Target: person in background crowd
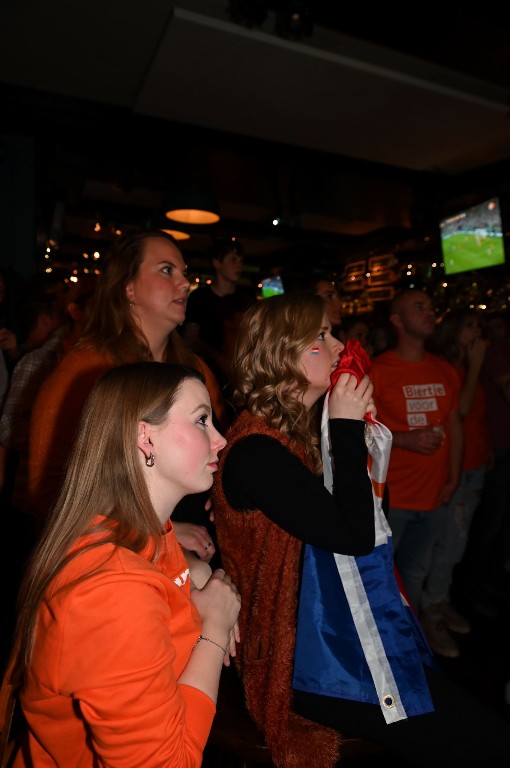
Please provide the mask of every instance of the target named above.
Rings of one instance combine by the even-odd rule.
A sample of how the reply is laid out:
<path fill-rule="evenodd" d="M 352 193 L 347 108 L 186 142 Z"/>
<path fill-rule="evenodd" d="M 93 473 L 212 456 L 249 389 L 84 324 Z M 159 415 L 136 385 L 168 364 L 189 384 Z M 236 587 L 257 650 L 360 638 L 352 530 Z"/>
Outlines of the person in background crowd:
<path fill-rule="evenodd" d="M 316 277 L 309 287 L 309 292 L 319 296 L 323 300 L 328 318 L 332 328 L 333 335 L 337 338 L 341 338 L 341 327 L 342 323 L 341 306 L 341 301 L 335 283 L 330 277 L 324 275 Z"/>
<path fill-rule="evenodd" d="M 212 489 L 220 553 L 225 568 L 238 587 L 242 600 L 239 618 L 241 640 L 236 659 L 250 712 L 267 739 L 273 763 L 280 768 L 299 765 L 326 768 L 337 763 L 338 733 L 374 740 L 415 766 L 448 766 L 506 765 L 510 759 L 510 733 L 504 720 L 439 673 L 415 615 L 403 600 L 395 578 L 391 536 L 376 498 L 377 476 L 372 483 L 367 470 L 373 435 L 365 417 L 377 415 L 369 377 L 352 373 L 340 341 L 334 338 L 324 305 L 315 295 L 291 293 L 262 300 L 247 310 L 240 327 L 233 357 L 231 374 L 235 403 L 241 411 L 229 430 Z M 313 651 L 304 654 L 303 666 L 314 680 L 305 686 L 295 670 L 298 659 L 298 600 L 305 588 L 304 558 L 308 557 L 311 544 L 315 552 L 314 573 L 308 584 L 313 592 L 321 585 L 313 620 L 303 625 L 304 637 L 314 636 Z M 349 603 L 352 585 L 354 560 L 372 610 L 370 623 L 361 619 L 359 602 Z M 327 447 L 332 459 L 332 488 L 325 487 L 327 459 L 321 450 L 318 418 L 322 404 Z M 318 566 L 326 562 L 332 567 L 324 573 Z M 333 603 L 332 614 L 326 613 L 326 603 Z M 339 630 L 329 619 L 338 617 Z"/>
<path fill-rule="evenodd" d="M 55 367 L 62 356 L 76 341 L 81 333 L 86 316 L 88 304 L 93 296 L 95 280 L 82 278 L 76 285 L 72 284 L 67 293 L 68 304 L 67 309 L 68 322 L 58 326 L 43 344 L 22 356 L 17 362 L 11 377 L 9 390 L 0 414 L 0 496 L 5 515 L 3 522 L 4 535 L 9 547 L 9 556 L 2 559 L 3 593 L 2 614 L 4 619 L 2 637 L 2 657 L 6 657 L 12 636 L 17 591 L 23 567 L 37 537 L 37 528 L 29 512 L 28 485 L 28 442 L 31 408 L 43 381 Z M 31 310 L 35 319 L 40 312 L 54 318 L 57 323 L 59 315 L 54 294 L 43 294 Z"/>
<path fill-rule="evenodd" d="M 463 450 L 462 425 L 459 414 L 459 400 L 460 382 L 457 372 L 451 363 L 426 351 L 425 344 L 435 330 L 435 317 L 430 298 L 424 291 L 407 288 L 395 298 L 390 309 L 390 319 L 395 328 L 398 340 L 396 347 L 375 357 L 372 362 L 371 375 L 380 420 L 392 431 L 393 443 L 388 472 L 389 509 L 388 518 L 393 534 L 395 561 L 411 603 L 422 620 L 426 634 L 433 649 L 443 653 L 451 636 L 446 632 L 441 633 L 443 622 L 448 622 L 448 616 L 428 616 L 431 601 L 426 590 L 431 573 L 432 558 L 437 539 L 445 526 L 451 500 L 460 480 Z M 435 617 L 434 632 L 430 628 Z"/>
<path fill-rule="evenodd" d="M 213 371 L 222 385 L 226 382 L 228 363 L 228 347 L 231 343 L 231 339 L 226 337 L 230 329 L 225 322 L 232 318 L 232 309 L 235 304 L 242 314 L 243 310 L 256 300 L 255 290 L 239 284 L 242 275 L 244 256 L 244 248 L 236 237 L 228 237 L 212 245 L 209 258 L 216 273 L 210 283 L 194 290 L 189 295 L 183 332 L 183 338 L 190 348 L 204 359 Z"/>
<path fill-rule="evenodd" d="M 490 341 L 495 341 L 506 338 L 509 332 L 509 324 L 508 311 L 498 311 L 487 314 L 486 318 L 485 327 L 487 339 Z"/>
<path fill-rule="evenodd" d="M 6 365 L 3 351 L 0 348 L 0 408 L 2 407 L 4 400 L 6 394 L 8 389 L 9 383 L 9 375 L 8 370 Z"/>
<path fill-rule="evenodd" d="M 389 321 L 388 317 L 378 313 L 371 316 L 369 327 L 368 343 L 371 351 L 371 357 L 373 358 L 392 347 L 396 345 L 396 336 L 394 328 Z"/>
<path fill-rule="evenodd" d="M 368 320 L 364 316 L 354 315 L 343 317 L 342 326 L 342 335 L 344 342 L 348 339 L 357 340 L 363 347 L 371 357 L 373 351 L 369 342 L 369 334 L 370 328 Z"/>
<path fill-rule="evenodd" d="M 2 521 L 3 547 L 0 558 L 0 576 L 3 586 L 1 591 L 2 635 L 0 646 L 2 668 L 7 658 L 13 632 L 17 592 L 23 567 L 36 538 L 33 521 L 27 514 L 27 478 L 28 426 L 32 404 L 43 379 L 54 363 L 51 350 L 60 343 L 63 322 L 53 293 L 37 292 L 28 296 L 23 306 L 22 315 L 27 326 L 30 350 L 21 355 L 14 364 L 0 413 L 0 507 L 4 513 Z M 47 364 L 49 358 L 52 364 Z"/>
<path fill-rule="evenodd" d="M 97 378 L 107 370 L 118 365 L 137 361 L 178 362 L 193 366 L 204 374 L 217 424 L 223 428 L 226 418 L 225 405 L 216 379 L 206 364 L 186 347 L 176 329 L 184 321 L 189 285 L 183 256 L 171 237 L 159 230 L 150 230 L 130 235 L 117 241 L 106 261 L 104 270 L 99 278 L 89 318 L 81 339 L 62 359 L 41 386 L 32 410 L 30 424 L 28 470 L 28 486 L 32 515 L 43 523 L 58 494 L 65 467 L 85 400 Z M 204 525 L 190 525 L 181 519 L 176 529 L 182 544 L 208 561 L 213 556 L 215 549 L 202 501 Z M 178 506 L 180 513 L 192 500 Z"/>
<path fill-rule="evenodd" d="M 208 391 L 198 370 L 174 364 L 143 362 L 114 367 L 97 381 L 87 399 L 59 498 L 29 565 L 21 588 L 19 620 L 13 649 L 12 680 L 18 691 L 28 729 L 13 762 L 15 767 L 47 765 L 91 767 L 101 765 L 199 767 L 214 715 L 221 669 L 236 652 L 239 594 L 224 570 L 211 571 L 204 563 L 188 564 L 175 537 L 170 519 L 176 504 L 186 495 L 209 490 L 225 440 L 214 427 Z"/>
<path fill-rule="evenodd" d="M 37 274 L 27 281 L 12 280 L 15 290 L 8 293 L 9 297 L 13 293 L 17 294 L 17 299 L 6 300 L 5 310 L 9 319 L 2 321 L 0 307 L 0 324 L 5 321 L 8 327 L 0 328 L 0 348 L 4 350 L 10 374 L 19 360 L 27 353 L 41 346 L 53 329 L 47 330 L 54 323 L 43 313 L 34 318 L 34 311 L 36 311 L 38 298 L 45 295 L 53 302 L 55 310 L 54 314 L 60 326 L 65 322 L 65 304 L 68 287 L 63 279 L 57 275 Z"/>
<path fill-rule="evenodd" d="M 23 331 L 20 316 L 20 305 L 26 292 L 26 287 L 22 281 L 6 270 L 0 269 L 0 347 L 9 376 L 19 356 L 18 347 L 22 339 Z"/>
<path fill-rule="evenodd" d="M 435 544 L 426 590 L 428 631 L 427 635 L 432 646 L 440 655 L 456 658 L 460 652 L 458 644 L 448 631 L 467 635 L 471 630 L 470 622 L 454 607 L 451 590 L 455 566 L 462 560 L 468 541 L 472 520 L 481 498 L 487 467 L 491 454 L 486 416 L 485 394 L 479 378 L 488 343 L 483 339 L 480 316 L 474 309 L 460 309 L 449 312 L 437 326 L 434 333 L 427 341 L 427 349 L 453 364 L 460 376 L 459 412 L 462 422 L 464 438 L 464 453 L 460 483 L 449 503 L 449 510 L 444 522 L 444 526 Z"/>
<path fill-rule="evenodd" d="M 10 505 L 12 500 L 17 508 L 22 509 L 26 508 L 28 432 L 31 407 L 41 384 L 45 377 L 56 363 L 55 350 L 60 344 L 65 331 L 53 294 L 42 293 L 32 296 L 24 306 L 24 318 L 28 328 L 28 337 L 32 340 L 31 351 L 26 353 L 17 361 L 12 374 L 8 391 L 0 415 L 0 491 L 4 503 Z"/>
<path fill-rule="evenodd" d="M 487 469 L 481 502 L 474 517 L 470 537 L 462 565 L 468 602 L 477 614 L 490 618 L 508 613 L 510 590 L 510 336 L 491 341 L 486 350 L 480 378 L 485 394 L 487 423 L 492 454 L 492 460 Z"/>

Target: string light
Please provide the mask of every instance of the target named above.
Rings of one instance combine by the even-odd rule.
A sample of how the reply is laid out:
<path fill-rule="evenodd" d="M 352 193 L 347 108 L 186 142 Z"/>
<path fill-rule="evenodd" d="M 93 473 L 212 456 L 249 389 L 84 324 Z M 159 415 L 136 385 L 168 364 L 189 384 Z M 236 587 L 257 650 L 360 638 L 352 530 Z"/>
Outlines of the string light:
<path fill-rule="evenodd" d="M 490 275 L 484 271 L 463 275 L 456 275 L 447 281 L 443 273 L 436 270 L 444 268 L 444 262 L 433 257 L 428 259 L 417 256 L 414 264 L 408 253 L 407 258 L 397 244 L 389 252 L 373 250 L 349 260 L 334 274 L 342 300 L 345 304 L 345 314 L 370 311 L 371 302 L 387 302 L 403 287 L 424 289 L 429 292 L 439 315 L 459 307 L 470 307 L 486 313 L 496 310 L 502 311 L 507 308 L 510 296 L 503 297 L 510 287 L 510 278 L 491 280 L 493 287 L 486 286 Z M 59 257 L 57 244 L 48 239 L 41 256 L 48 273 L 67 269 L 69 276 L 64 280 L 75 284 L 81 275 L 95 274 L 100 276 L 102 269 L 82 266 L 76 269 L 76 261 L 66 269 L 65 256 Z M 212 279 L 202 274 L 191 279 L 191 291 L 203 285 L 211 285 Z M 81 256 L 85 263 L 92 261 L 99 267 L 98 261 L 102 258 L 100 251 L 82 252 Z M 120 236 L 123 230 L 109 222 L 107 229 L 111 238 Z M 96 232 L 106 231 L 98 219 L 93 227 Z M 282 225 L 282 220 L 276 217 L 272 220 L 274 226 Z M 262 285 L 258 282 L 259 291 Z"/>

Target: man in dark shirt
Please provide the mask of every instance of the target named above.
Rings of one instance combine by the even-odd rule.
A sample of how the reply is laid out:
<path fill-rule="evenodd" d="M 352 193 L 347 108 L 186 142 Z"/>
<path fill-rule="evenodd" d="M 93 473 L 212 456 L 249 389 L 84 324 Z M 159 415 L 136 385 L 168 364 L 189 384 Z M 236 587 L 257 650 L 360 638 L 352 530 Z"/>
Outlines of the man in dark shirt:
<path fill-rule="evenodd" d="M 241 243 L 234 237 L 230 237 L 214 245 L 210 253 L 211 261 L 215 271 L 215 275 L 210 284 L 196 289 L 190 293 L 187 304 L 185 324 L 183 330 L 183 338 L 193 351 L 203 358 L 216 375 L 221 385 L 225 382 L 230 345 L 244 311 L 256 298 L 255 289 L 239 285 L 243 267 L 244 249 Z"/>

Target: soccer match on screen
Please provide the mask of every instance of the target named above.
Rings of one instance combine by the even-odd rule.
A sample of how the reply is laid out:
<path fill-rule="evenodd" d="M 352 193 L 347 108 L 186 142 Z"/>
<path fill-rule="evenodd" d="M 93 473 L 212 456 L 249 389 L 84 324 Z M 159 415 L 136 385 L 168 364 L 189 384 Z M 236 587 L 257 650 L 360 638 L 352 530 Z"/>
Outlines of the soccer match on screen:
<path fill-rule="evenodd" d="M 441 241 L 445 274 L 453 274 L 501 264 L 505 263 L 505 257 L 502 222 L 498 198 L 494 198 L 483 203 L 464 210 L 455 215 L 445 219 L 440 222 Z"/>

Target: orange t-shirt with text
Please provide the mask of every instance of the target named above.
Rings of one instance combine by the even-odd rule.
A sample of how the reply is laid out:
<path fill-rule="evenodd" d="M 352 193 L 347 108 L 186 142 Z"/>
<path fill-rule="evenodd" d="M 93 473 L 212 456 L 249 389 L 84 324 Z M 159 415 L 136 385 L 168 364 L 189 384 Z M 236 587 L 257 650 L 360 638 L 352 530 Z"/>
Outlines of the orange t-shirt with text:
<path fill-rule="evenodd" d="M 374 385 L 374 398 L 377 409 L 377 418 L 393 432 L 403 432 L 418 428 L 433 427 L 443 430 L 445 436 L 441 445 L 432 456 L 396 447 L 392 448 L 387 478 L 390 507 L 420 511 L 432 510 L 438 506 L 438 496 L 448 480 L 450 455 L 450 413 L 457 410 L 460 385 L 459 376 L 452 365 L 438 356 L 426 353 L 421 361 L 404 361 L 393 349 L 378 356 L 373 360 L 370 377 Z"/>

